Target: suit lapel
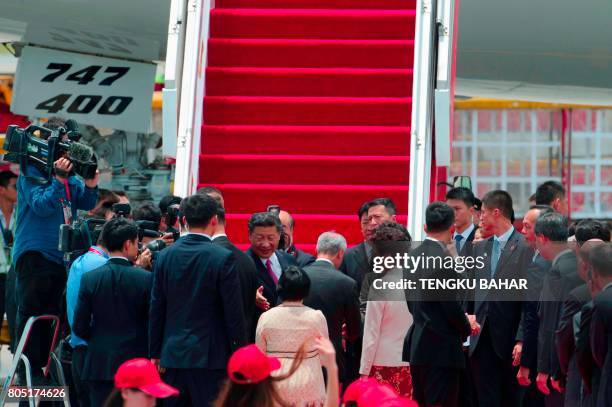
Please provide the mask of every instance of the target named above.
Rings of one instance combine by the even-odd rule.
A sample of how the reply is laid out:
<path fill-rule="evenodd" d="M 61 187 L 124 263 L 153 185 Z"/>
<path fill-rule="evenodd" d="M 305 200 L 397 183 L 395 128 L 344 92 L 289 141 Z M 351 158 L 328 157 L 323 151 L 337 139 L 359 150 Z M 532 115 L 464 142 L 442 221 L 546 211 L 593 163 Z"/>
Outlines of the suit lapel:
<path fill-rule="evenodd" d="M 510 237 L 506 243 L 503 250 L 501 252 L 500 258 L 498 262 L 497 269 L 498 270 L 503 273 L 504 271 L 504 267 L 509 261 L 515 253 L 518 246 L 519 240 L 518 232 L 515 229 Z M 496 270 L 496 275 L 498 274 Z"/>

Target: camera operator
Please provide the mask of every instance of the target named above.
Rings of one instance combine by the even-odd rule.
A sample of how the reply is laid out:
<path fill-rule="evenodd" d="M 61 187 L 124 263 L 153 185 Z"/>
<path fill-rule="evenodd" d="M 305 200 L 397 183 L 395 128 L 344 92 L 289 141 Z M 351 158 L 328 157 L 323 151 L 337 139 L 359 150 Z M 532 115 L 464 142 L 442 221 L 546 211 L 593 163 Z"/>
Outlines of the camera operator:
<path fill-rule="evenodd" d="M 171 195 L 167 195 L 160 200 L 159 204 L 159 208 L 162 214 L 161 222 L 160 227 L 160 231 L 167 233 L 176 233 L 179 231 L 178 222 L 178 211 L 182 198 L 178 196 Z"/>
<path fill-rule="evenodd" d="M 133 219 L 139 227 L 139 242 L 141 245 L 141 252 L 135 264 L 148 270 L 152 269 L 153 251 L 158 251 L 172 244 L 173 240 L 171 233 L 167 234 L 163 234 L 159 231 L 162 217 L 160 209 L 151 203 L 144 203 L 132 212 Z M 154 242 L 159 240 L 162 242 Z"/>
<path fill-rule="evenodd" d="M 62 254 L 58 249 L 59 239 L 59 228 L 61 224 L 70 224 L 79 209 L 88 211 L 94 207 L 97 202 L 99 171 L 96 171 L 94 178 L 83 181 L 80 177 L 70 175 L 73 165 L 68 158 L 62 157 L 54 162 L 55 175 L 42 184 L 29 177 L 19 176 L 17 183 L 18 208 L 12 261 L 17 275 L 18 335 L 20 336 L 29 317 L 46 314 L 59 315 L 67 277 Z M 33 375 L 38 376 L 42 374 L 41 369 L 47 362 L 49 345 L 51 341 L 51 331 L 38 325 L 33 330 L 25 352 L 31 364 Z M 32 165 L 28 165 L 26 174 L 44 179 L 44 174 Z"/>

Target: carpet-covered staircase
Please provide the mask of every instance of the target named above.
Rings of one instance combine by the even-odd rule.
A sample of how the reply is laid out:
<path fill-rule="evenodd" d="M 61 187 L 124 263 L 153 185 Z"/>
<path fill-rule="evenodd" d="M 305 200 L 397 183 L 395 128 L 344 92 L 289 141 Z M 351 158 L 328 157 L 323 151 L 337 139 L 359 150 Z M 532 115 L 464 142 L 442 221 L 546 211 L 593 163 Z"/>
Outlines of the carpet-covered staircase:
<path fill-rule="evenodd" d="M 363 201 L 383 196 L 392 198 L 403 216 L 407 212 L 415 0 L 217 0 L 211 15 L 199 178 L 200 185 L 215 185 L 224 192 L 228 223 L 228 235 L 237 244 L 248 243 L 246 222 L 251 213 L 264 211 L 269 204 L 277 204 L 292 213 L 295 219 L 295 241 L 306 250 L 312 251 L 318 234 L 332 229 L 344 234 L 351 245 L 362 240 L 356 213 Z"/>

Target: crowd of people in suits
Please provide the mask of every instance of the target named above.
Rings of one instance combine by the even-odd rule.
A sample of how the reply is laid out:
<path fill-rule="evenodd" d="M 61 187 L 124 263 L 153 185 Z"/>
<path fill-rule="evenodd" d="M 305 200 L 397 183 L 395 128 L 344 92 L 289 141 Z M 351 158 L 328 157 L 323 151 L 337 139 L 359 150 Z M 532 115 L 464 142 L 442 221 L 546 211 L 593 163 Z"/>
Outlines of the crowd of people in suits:
<path fill-rule="evenodd" d="M 135 219 L 157 222 L 162 232 L 181 231 L 178 240 L 167 239 L 167 248 L 155 253 L 138 245 L 142 233 L 131 218 L 113 217 L 103 198 L 91 211 L 107 219 L 97 243 L 72 263 L 67 277 L 66 312 L 71 331 L 73 389 L 79 406 L 123 405 L 136 397 L 132 392 L 144 392 L 149 403 L 159 396 L 167 406 L 338 406 L 341 399 L 346 405 L 495 406 L 612 406 L 612 249 L 609 223 L 588 219 L 569 226 L 566 190 L 552 180 L 539 186 L 519 232 L 515 225 L 512 197 L 506 191 L 494 190 L 477 199 L 469 188 L 450 188 L 444 202 L 432 202 L 425 211 L 424 242 L 413 242 L 406 228 L 396 221 L 396 206 L 388 197 L 367 201 L 356 211 L 364 241 L 348 249 L 344 236 L 331 230 L 320 234 L 314 256 L 297 249 L 293 237 L 295 222 L 289 213 L 277 207 L 251 216 L 248 223 L 249 249 L 242 252 L 226 235 L 225 201 L 221 190 L 206 186 L 190 197 L 166 197 L 160 206 L 144 205 L 133 212 Z M 375 256 L 392 257 L 400 253 L 420 257 L 481 257 L 485 265 L 459 274 L 449 265 L 415 270 L 420 277 L 437 280 L 469 278 L 480 280 L 526 279 L 530 288 L 524 296 L 509 299 L 485 289 L 440 291 L 442 300 L 433 300 L 423 289 L 377 292 L 375 280 L 402 281 L 408 271 L 388 266 L 381 274 L 372 271 Z M 127 389 L 126 370 L 143 379 Z M 178 206 L 177 217 L 167 217 L 168 207 Z M 164 392 L 147 392 L 149 381 Z M 154 365 L 164 382 L 150 370 Z"/>

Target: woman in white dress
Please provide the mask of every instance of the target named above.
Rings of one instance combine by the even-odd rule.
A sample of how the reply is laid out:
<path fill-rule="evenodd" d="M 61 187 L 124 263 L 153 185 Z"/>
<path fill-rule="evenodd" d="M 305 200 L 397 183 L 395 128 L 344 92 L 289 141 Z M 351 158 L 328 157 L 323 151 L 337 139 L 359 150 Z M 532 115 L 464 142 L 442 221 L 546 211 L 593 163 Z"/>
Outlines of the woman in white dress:
<path fill-rule="evenodd" d="M 325 387 L 320 359 L 316 346 L 316 338 L 322 338 L 328 339 L 328 332 L 326 320 L 321 312 L 303 305 L 303 299 L 307 296 L 310 286 L 310 280 L 305 272 L 299 268 L 293 266 L 286 269 L 279 279 L 277 289 L 279 296 L 283 300 L 281 304 L 265 312 L 259 319 L 256 331 L 256 345 L 269 356 L 278 358 L 281 362 L 281 368 L 272 375 L 282 375 L 289 371 L 294 360 L 299 352 L 304 359 L 295 373 L 286 379 L 276 383 L 280 398 L 289 405 L 295 407 L 316 407 L 323 406 L 326 400 Z"/>

